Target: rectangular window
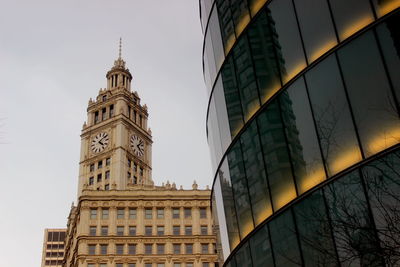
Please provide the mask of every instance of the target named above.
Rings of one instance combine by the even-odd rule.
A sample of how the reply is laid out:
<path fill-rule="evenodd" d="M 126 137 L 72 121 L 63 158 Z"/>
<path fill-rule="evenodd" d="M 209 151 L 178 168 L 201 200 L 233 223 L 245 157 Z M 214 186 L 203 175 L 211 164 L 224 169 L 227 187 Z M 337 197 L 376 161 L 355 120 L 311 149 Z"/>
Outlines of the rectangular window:
<path fill-rule="evenodd" d="M 89 180 L 89 185 L 93 185 L 94 183 L 94 177 L 90 177 Z"/>
<path fill-rule="evenodd" d="M 145 244 L 145 254 L 152 254 L 152 244 Z"/>
<path fill-rule="evenodd" d="M 106 171 L 105 174 L 105 179 L 109 179 L 110 177 L 110 171 Z"/>
<path fill-rule="evenodd" d="M 140 176 L 143 176 L 144 171 L 142 167 L 140 167 Z"/>
<path fill-rule="evenodd" d="M 107 100 L 107 96 L 105 94 L 104 96 L 103 94 L 102 99 L 103 102 Z"/>
<path fill-rule="evenodd" d="M 111 160 L 110 158 L 106 158 L 106 166 L 110 166 Z"/>
<path fill-rule="evenodd" d="M 157 254 L 164 254 L 165 252 L 165 245 L 163 244 L 157 244 Z"/>
<path fill-rule="evenodd" d="M 102 263 L 98 266 L 101 267 L 107 267 L 107 263 Z"/>
<path fill-rule="evenodd" d="M 90 219 L 96 219 L 97 217 L 97 209 L 91 209 L 90 212 Z"/>
<path fill-rule="evenodd" d="M 157 267 L 165 267 L 165 264 L 163 263 L 159 263 L 158 262 Z"/>
<path fill-rule="evenodd" d="M 110 117 L 114 116 L 114 105 L 110 105 Z"/>
<path fill-rule="evenodd" d="M 133 119 L 136 124 L 137 116 L 137 112 L 138 111 L 134 110 L 134 118 Z"/>
<path fill-rule="evenodd" d="M 159 219 L 163 219 L 164 217 L 164 208 L 160 208 L 158 209 L 157 210 L 157 218 Z"/>
<path fill-rule="evenodd" d="M 193 254 L 193 244 L 185 244 L 185 248 L 187 248 L 185 250 L 186 254 Z"/>
<path fill-rule="evenodd" d="M 209 267 L 210 266 L 208 262 L 203 262 L 202 267 Z"/>
<path fill-rule="evenodd" d="M 100 254 L 102 255 L 106 255 L 107 253 L 107 249 L 108 245 L 106 244 L 101 244 L 100 247 Z"/>
<path fill-rule="evenodd" d="M 173 253 L 176 254 L 181 254 L 181 244 L 173 244 Z"/>
<path fill-rule="evenodd" d="M 180 235 L 180 226 L 179 225 L 175 225 L 174 227 L 173 225 L 173 235 Z"/>
<path fill-rule="evenodd" d="M 89 229 L 89 235 L 91 236 L 95 236 L 96 234 L 97 227 L 95 226 L 90 226 Z"/>
<path fill-rule="evenodd" d="M 129 244 L 128 247 L 128 254 L 131 255 L 135 255 L 136 253 L 136 245 L 134 244 Z"/>
<path fill-rule="evenodd" d="M 151 236 L 152 234 L 152 226 L 145 226 L 145 235 L 147 236 Z"/>
<path fill-rule="evenodd" d="M 185 226 L 185 235 L 192 235 L 192 226 Z"/>
<path fill-rule="evenodd" d="M 138 164 L 134 163 L 133 168 L 134 172 L 137 172 L 137 165 Z"/>
<path fill-rule="evenodd" d="M 207 218 L 207 209 L 205 208 L 200 208 L 200 218 Z"/>
<path fill-rule="evenodd" d="M 95 165 L 94 164 L 90 164 L 90 172 L 93 172 L 95 168 Z"/>
<path fill-rule="evenodd" d="M 125 216 L 123 215 L 125 215 L 124 210 L 123 208 L 118 208 L 117 211 L 117 219 L 124 219 Z"/>
<path fill-rule="evenodd" d="M 88 254 L 91 255 L 95 255 L 96 249 L 96 245 L 92 244 L 89 244 L 88 247 Z"/>
<path fill-rule="evenodd" d="M 191 208 L 185 208 L 184 210 L 184 214 L 185 218 L 191 218 Z"/>
<path fill-rule="evenodd" d="M 181 267 L 181 263 L 174 263 L 173 267 Z"/>
<path fill-rule="evenodd" d="M 106 108 L 103 108 L 102 111 L 102 120 L 106 120 Z"/>
<path fill-rule="evenodd" d="M 129 211 L 129 219 L 136 219 L 136 208 L 130 208 Z"/>
<path fill-rule="evenodd" d="M 208 233 L 208 229 L 207 225 L 202 225 L 201 228 L 201 235 L 207 235 Z"/>
<path fill-rule="evenodd" d="M 117 236 L 123 236 L 124 234 L 124 226 L 117 226 Z"/>
<path fill-rule="evenodd" d="M 143 125 L 142 124 L 143 120 L 142 115 L 139 115 L 139 124 L 142 128 Z"/>
<path fill-rule="evenodd" d="M 186 262 L 186 267 L 193 267 L 193 263 L 191 262 L 187 263 Z"/>
<path fill-rule="evenodd" d="M 122 255 L 124 252 L 124 244 L 116 244 L 116 254 L 118 255 Z"/>
<path fill-rule="evenodd" d="M 152 267 L 152 263 L 145 263 L 145 267 Z"/>
<path fill-rule="evenodd" d="M 98 161 L 98 169 L 101 169 L 103 167 L 103 163 L 102 160 L 100 161 Z"/>
<path fill-rule="evenodd" d="M 201 244 L 201 248 L 202 254 L 208 254 L 209 252 L 209 245 L 207 244 Z"/>
<path fill-rule="evenodd" d="M 131 236 L 135 236 L 136 234 L 136 226 L 129 226 L 129 235 Z"/>
<path fill-rule="evenodd" d="M 164 226 L 157 226 L 157 235 L 161 235 L 160 236 L 164 235 Z"/>
<path fill-rule="evenodd" d="M 152 219 L 152 209 L 145 209 L 145 219 Z"/>
<path fill-rule="evenodd" d="M 173 218 L 179 218 L 180 216 L 180 209 L 178 208 L 173 208 L 172 212 L 173 210 Z"/>
<path fill-rule="evenodd" d="M 95 267 L 95 264 L 88 263 L 87 267 Z"/>
<path fill-rule="evenodd" d="M 97 175 L 97 182 L 101 182 L 102 180 L 102 174 L 101 173 Z"/>
<path fill-rule="evenodd" d="M 133 184 L 137 184 L 137 176 L 133 176 Z"/>
<path fill-rule="evenodd" d="M 108 191 L 110 189 L 109 184 L 106 184 L 105 186 L 105 190 Z"/>
<path fill-rule="evenodd" d="M 131 108 L 132 107 L 128 106 L 128 118 L 131 118 Z"/>
<path fill-rule="evenodd" d="M 116 263 L 116 267 L 123 267 L 123 263 Z"/>
<path fill-rule="evenodd" d="M 108 219 L 109 217 L 109 209 L 102 209 L 102 219 Z"/>
<path fill-rule="evenodd" d="M 130 180 L 131 176 L 131 173 L 129 172 L 127 172 L 127 180 Z"/>
<path fill-rule="evenodd" d="M 108 226 L 101 226 L 101 235 L 103 236 L 107 236 L 108 234 Z"/>
<path fill-rule="evenodd" d="M 131 166 L 131 160 L 129 158 L 127 162 L 129 169 Z"/>
<path fill-rule="evenodd" d="M 94 122 L 95 124 L 99 122 L 99 113 L 97 110 L 95 113 Z"/>
<path fill-rule="evenodd" d="M 128 267 L 136 267 L 135 263 L 130 263 L 129 262 Z"/>

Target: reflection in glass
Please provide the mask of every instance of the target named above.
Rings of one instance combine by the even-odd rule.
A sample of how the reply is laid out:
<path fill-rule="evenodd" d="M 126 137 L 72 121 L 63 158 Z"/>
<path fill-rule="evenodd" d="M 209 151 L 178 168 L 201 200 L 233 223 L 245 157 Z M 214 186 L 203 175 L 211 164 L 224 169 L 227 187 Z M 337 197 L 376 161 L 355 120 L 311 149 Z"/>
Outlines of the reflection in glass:
<path fill-rule="evenodd" d="M 236 210 L 237 213 L 240 236 L 245 237 L 254 227 L 252 216 L 251 209 L 245 171 L 243 163 L 242 153 L 240 145 L 240 142 L 236 142 L 236 143 L 232 148 L 227 156 L 233 190 Z"/>
<path fill-rule="evenodd" d="M 319 136 L 323 154 L 327 167 L 328 175 L 332 176 L 350 166 L 358 162 L 362 159 L 355 132 L 349 108 L 335 56 L 331 55 L 308 72 L 305 76 L 307 83 L 317 129 Z"/>
<path fill-rule="evenodd" d="M 221 71 L 222 80 L 224 91 L 225 99 L 227 107 L 228 116 L 231 134 L 232 137 L 236 136 L 236 135 L 242 127 L 243 123 L 243 116 L 240 98 L 239 91 L 238 91 L 234 67 L 232 57 L 229 57 L 225 63 Z"/>
<path fill-rule="evenodd" d="M 358 128 L 363 149 L 366 156 L 369 156 L 398 143 L 400 140 L 400 122 L 393 98 L 379 53 L 375 39 L 371 31 L 366 33 L 339 50 L 339 57 L 343 72 L 345 83 L 347 87 L 351 105 L 354 113 L 356 124 Z"/>
<path fill-rule="evenodd" d="M 400 14 L 398 13 L 387 18 L 382 24 L 377 27 L 377 33 L 384 57 L 388 70 L 390 78 L 394 88 L 398 101 L 400 101 L 400 77 L 399 73 L 400 67 L 400 27 L 399 29 L 400 21 Z M 398 2 L 400 6 L 400 0 Z"/>
<path fill-rule="evenodd" d="M 250 248 L 254 266 L 274 266 L 273 264 L 272 253 L 270 243 L 270 239 L 269 237 L 267 225 L 266 225 L 257 231 L 257 233 L 250 238 Z"/>
<path fill-rule="evenodd" d="M 400 239 L 400 232 L 399 230 L 400 220 L 400 155 L 399 150 L 388 155 L 371 163 L 362 170 L 363 176 L 366 182 L 367 191 L 378 235 L 381 241 L 380 244 L 385 253 L 385 260 L 388 266 L 397 266 L 400 261 L 400 256 L 396 253 L 392 253 L 398 250 L 398 242 Z"/>
<path fill-rule="evenodd" d="M 267 1 L 268 0 L 248 0 L 251 14 L 254 18 L 254 16 L 264 5 Z"/>
<path fill-rule="evenodd" d="M 283 84 L 288 81 L 306 67 L 306 64 L 296 20 L 294 13 L 294 9 L 291 0 L 280 0 L 278 1 L 272 1 L 269 6 L 271 16 L 270 25 L 271 29 L 277 36 L 277 45 L 281 48 L 276 50 L 280 66 Z"/>
<path fill-rule="evenodd" d="M 303 253 L 303 258 L 306 266 L 338 266 L 335 249 L 332 238 L 332 235 L 324 202 L 323 196 L 321 191 L 317 191 L 295 206 L 294 209 L 295 217 L 301 245 L 301 249 Z"/>
<path fill-rule="evenodd" d="M 261 141 L 267 172 L 268 179 L 271 190 L 271 192 L 274 210 L 277 210 L 282 207 L 296 197 L 296 193 L 291 168 L 290 159 L 286 142 L 284 130 L 282 123 L 278 103 L 274 101 L 258 116 L 257 120 L 259 127 Z"/>
<path fill-rule="evenodd" d="M 281 85 L 279 75 L 279 67 L 275 55 L 274 48 L 279 49 L 277 43 L 276 36 L 271 30 L 268 24 L 267 13 L 263 11 L 252 23 L 248 30 L 248 36 L 252 54 L 252 58 L 255 70 L 261 101 L 263 103 L 265 102 L 280 89 Z"/>
<path fill-rule="evenodd" d="M 220 219 L 218 215 L 216 199 L 215 195 L 216 191 L 216 186 L 214 186 L 211 197 L 212 213 L 213 222 L 215 231 L 216 238 L 215 249 L 217 253 L 218 261 L 219 262 L 223 262 L 224 258 L 223 259 L 224 252 L 223 247 L 224 245 L 225 247 L 228 242 L 225 244 L 222 243 L 221 232 L 221 227 L 223 228 L 222 229 L 226 230 L 226 225 L 220 225 L 220 223 L 225 223 L 225 221 Z M 219 183 L 219 179 L 217 177 L 216 185 L 218 182 L 218 188 L 220 189 Z M 222 192 L 219 189 L 218 193 Z M 229 253 L 229 249 L 227 249 L 228 254 Z M 226 231 L 223 232 L 226 234 Z"/>
<path fill-rule="evenodd" d="M 238 230 L 238 226 L 235 208 L 234 205 L 234 200 L 232 192 L 232 186 L 230 178 L 229 169 L 225 160 L 220 169 L 218 173 L 220 180 L 221 186 L 221 190 L 223 201 L 226 222 L 230 247 L 232 249 L 236 247 L 240 240 Z"/>
<path fill-rule="evenodd" d="M 252 62 L 250 48 L 246 36 L 242 36 L 233 49 L 233 56 L 235 64 L 236 70 L 237 83 L 240 93 L 244 119 L 246 121 L 259 109 L 260 103 L 256 81 L 255 75 Z"/>
<path fill-rule="evenodd" d="M 253 266 L 250 254 L 248 242 L 247 242 L 236 252 L 235 257 L 237 266 L 244 267 L 248 266 L 249 267 L 253 267 Z"/>
<path fill-rule="evenodd" d="M 333 15 L 338 32 L 340 40 L 343 40 L 350 36 L 359 30 L 363 28 L 374 20 L 369 1 L 363 0 L 330 0 L 330 3 L 332 10 Z"/>
<path fill-rule="evenodd" d="M 204 67 L 208 68 L 210 74 L 211 84 L 212 85 L 215 79 L 217 74 L 217 70 L 215 64 L 215 58 L 212 44 L 210 31 L 209 30 L 206 34 L 205 41 L 205 52 L 207 55 L 208 63 L 208 67 L 207 65 Z"/>
<path fill-rule="evenodd" d="M 215 85 L 213 95 L 214 100 L 216 109 L 217 120 L 218 122 L 220 133 L 221 142 L 222 150 L 225 154 L 226 149 L 227 149 L 231 142 L 231 137 L 228 117 L 227 110 L 223 88 L 222 82 L 221 75 L 220 75 Z"/>
<path fill-rule="evenodd" d="M 327 2 L 319 0 L 296 0 L 294 1 L 298 17 L 301 31 L 303 39 L 308 60 L 312 62 L 337 44 L 337 43 Z"/>
<path fill-rule="evenodd" d="M 249 189 L 255 225 L 257 225 L 272 214 L 268 185 L 266 178 L 265 169 L 262 155 L 260 142 L 258 136 L 256 124 L 254 120 L 242 135 L 240 140 L 242 145 L 243 156 L 244 164 L 247 176 L 247 181 Z"/>
<path fill-rule="evenodd" d="M 218 13 L 219 20 L 221 31 L 222 38 L 224 46 L 225 54 L 225 55 L 229 52 L 233 45 L 236 39 L 234 29 L 234 24 L 232 18 L 232 14 L 229 1 L 221 0 L 215 0 Z"/>
<path fill-rule="evenodd" d="M 303 78 L 299 78 L 285 91 L 281 95 L 279 99 L 286 132 L 287 139 L 289 143 L 290 154 L 294 170 L 294 173 L 299 194 L 303 193 L 323 181 L 326 177 L 321 157 L 320 149 L 318 144 L 318 140 L 316 135 Z"/>
<path fill-rule="evenodd" d="M 275 267 L 281 267 L 302 266 L 301 258 L 292 215 L 291 210 L 287 210 L 278 217 L 271 221 L 269 225 L 270 229 L 271 237 L 271 242 L 273 245 L 273 252 L 275 260 Z"/>
<path fill-rule="evenodd" d="M 377 255 L 379 252 L 379 246 L 374 230 L 375 232 L 369 213 L 367 204 L 358 171 L 354 171 L 324 188 L 325 196 L 327 200 L 333 233 L 340 261 L 343 266 L 380 266 L 381 260 Z"/>
<path fill-rule="evenodd" d="M 236 36 L 239 36 L 246 26 L 250 21 L 250 19 L 249 10 L 247 5 L 247 1 L 239 0 L 230 0 L 231 6 L 232 15 L 235 26 Z"/>
<path fill-rule="evenodd" d="M 221 141 L 219 131 L 219 126 L 217 120 L 216 108 L 215 107 L 214 98 L 213 96 L 210 102 L 209 110 L 207 123 L 208 131 L 208 140 L 210 148 L 212 162 L 212 166 L 214 171 L 216 170 L 221 159 L 223 154 L 221 145 Z"/>
<path fill-rule="evenodd" d="M 207 34 L 211 35 L 211 38 L 214 55 L 214 60 L 217 74 L 223 62 L 224 58 L 224 51 L 222 43 L 221 35 L 221 31 L 219 25 L 218 17 L 216 8 L 214 8 L 211 15 L 210 20 L 209 33 Z"/>
<path fill-rule="evenodd" d="M 400 7 L 400 0 L 373 0 L 374 5 L 377 13 L 378 17 L 380 17 L 399 7 Z"/>

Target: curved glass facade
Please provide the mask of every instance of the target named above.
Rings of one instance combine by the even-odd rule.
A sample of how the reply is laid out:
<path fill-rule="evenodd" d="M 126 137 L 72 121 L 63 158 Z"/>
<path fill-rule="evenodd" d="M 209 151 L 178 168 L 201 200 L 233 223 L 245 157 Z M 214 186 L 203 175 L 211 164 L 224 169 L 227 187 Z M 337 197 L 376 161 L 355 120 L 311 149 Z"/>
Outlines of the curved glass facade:
<path fill-rule="evenodd" d="M 400 255 L 391 252 L 400 238 L 400 231 L 396 232 L 400 219 L 400 108 L 400 0 L 200 0 L 200 14 L 204 35 L 203 64 L 205 82 L 210 95 L 207 117 L 207 132 L 214 174 L 212 205 L 219 241 L 218 248 L 224 266 L 388 266 L 400 264 Z"/>

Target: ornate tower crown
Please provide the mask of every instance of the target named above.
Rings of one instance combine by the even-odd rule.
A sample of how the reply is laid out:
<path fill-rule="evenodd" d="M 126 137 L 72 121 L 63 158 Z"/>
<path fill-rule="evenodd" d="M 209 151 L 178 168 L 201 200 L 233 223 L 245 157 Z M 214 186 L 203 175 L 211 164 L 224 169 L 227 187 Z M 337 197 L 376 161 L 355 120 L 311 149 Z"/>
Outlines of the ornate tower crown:
<path fill-rule="evenodd" d="M 120 38 L 119 47 L 119 54 L 118 59 L 114 61 L 114 66 L 110 69 L 112 70 L 108 71 L 106 75 L 107 79 L 107 89 L 119 88 L 122 87 L 128 90 L 130 90 L 132 78 L 132 76 L 129 70 L 130 69 L 125 68 L 125 62 L 122 58 L 121 56 L 122 52 L 122 38 Z"/>

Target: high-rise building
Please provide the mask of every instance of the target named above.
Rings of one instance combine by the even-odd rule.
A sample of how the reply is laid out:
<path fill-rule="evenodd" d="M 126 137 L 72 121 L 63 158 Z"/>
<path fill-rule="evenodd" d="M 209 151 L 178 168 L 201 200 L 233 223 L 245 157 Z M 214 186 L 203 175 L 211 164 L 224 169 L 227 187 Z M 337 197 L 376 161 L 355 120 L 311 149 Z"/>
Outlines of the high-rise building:
<path fill-rule="evenodd" d="M 54 232 L 45 235 L 46 247 L 52 250 L 44 252 L 43 266 L 60 266 L 65 247 L 65 254 L 62 267 L 214 267 L 217 261 L 216 250 L 216 239 L 214 234 L 210 204 L 210 188 L 200 189 L 195 181 L 191 190 L 185 190 L 170 182 L 157 186 L 153 183 L 151 155 L 152 139 L 151 132 L 147 125 L 148 110 L 146 105 L 142 105 L 138 93 L 131 91 L 132 75 L 126 67 L 120 51 L 120 55 L 107 75 L 107 88 L 101 89 L 94 100 L 90 99 L 87 110 L 88 118 L 83 127 L 81 137 L 81 153 L 79 166 L 78 198 L 76 205 L 72 206 L 68 219 L 67 229 L 62 232 L 64 242 L 55 244 L 63 246 L 63 251 L 55 250 L 51 242 L 55 242 Z"/>
<path fill-rule="evenodd" d="M 44 234 L 44 239 L 42 253 L 42 260 L 41 267 L 62 267 L 64 256 L 64 250 L 65 252 L 64 244 L 66 233 L 66 229 L 45 229 Z"/>
<path fill-rule="evenodd" d="M 394 266 L 400 264 L 399 249 L 395 240 L 400 240 L 400 231 L 397 227 L 400 216 L 400 104 L 400 0 L 200 0 L 200 16 L 204 35 L 203 58 L 204 78 L 209 94 L 207 117 L 207 134 L 214 173 L 212 203 L 220 262 L 226 266 Z"/>

